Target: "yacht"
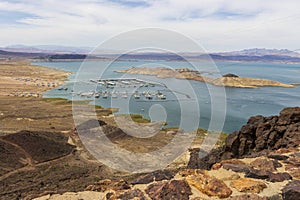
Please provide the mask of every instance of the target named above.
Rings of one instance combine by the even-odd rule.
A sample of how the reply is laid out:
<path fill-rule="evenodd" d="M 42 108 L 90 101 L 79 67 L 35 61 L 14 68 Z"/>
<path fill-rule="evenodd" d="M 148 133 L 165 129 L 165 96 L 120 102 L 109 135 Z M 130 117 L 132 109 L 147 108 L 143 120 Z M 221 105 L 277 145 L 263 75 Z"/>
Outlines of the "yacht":
<path fill-rule="evenodd" d="M 112 98 L 117 98 L 118 97 L 118 93 L 119 92 L 115 91 L 113 92 L 112 93 Z"/>
<path fill-rule="evenodd" d="M 159 94 L 161 95 L 157 95 L 157 98 L 162 100 L 166 100 L 166 96 L 163 94 Z"/>
<path fill-rule="evenodd" d="M 153 99 L 153 96 L 152 95 L 148 93 L 148 94 L 145 95 L 146 99 L 151 100 Z"/>
<path fill-rule="evenodd" d="M 136 93 L 133 95 L 135 99 L 140 99 L 140 95 L 137 93 Z"/>
<path fill-rule="evenodd" d="M 122 95 L 122 97 L 126 99 L 127 98 L 128 98 L 127 92 L 123 92 Z"/>
<path fill-rule="evenodd" d="M 100 93 L 95 93 L 95 98 L 98 98 L 102 95 Z"/>

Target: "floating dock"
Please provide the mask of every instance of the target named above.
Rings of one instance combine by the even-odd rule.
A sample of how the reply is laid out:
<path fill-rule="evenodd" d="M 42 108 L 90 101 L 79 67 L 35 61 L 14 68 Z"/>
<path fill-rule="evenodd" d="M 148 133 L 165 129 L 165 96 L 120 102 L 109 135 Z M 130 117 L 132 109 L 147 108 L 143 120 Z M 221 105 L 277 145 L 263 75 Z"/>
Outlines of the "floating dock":
<path fill-rule="evenodd" d="M 90 80 L 90 82 L 103 85 L 103 86 L 110 87 L 131 87 L 129 86 L 138 87 L 146 87 L 151 86 L 149 87 L 154 87 L 157 85 L 159 85 L 165 87 L 165 85 L 161 83 L 150 81 L 143 80 L 135 78 L 116 78 L 112 79 L 104 79 Z"/>

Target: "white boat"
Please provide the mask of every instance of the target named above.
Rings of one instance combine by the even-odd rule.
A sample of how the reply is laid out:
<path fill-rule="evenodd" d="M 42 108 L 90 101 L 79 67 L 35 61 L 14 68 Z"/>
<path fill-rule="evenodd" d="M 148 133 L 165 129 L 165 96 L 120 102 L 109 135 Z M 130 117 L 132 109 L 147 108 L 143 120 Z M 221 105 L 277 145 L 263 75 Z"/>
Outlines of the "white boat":
<path fill-rule="evenodd" d="M 122 94 L 122 98 L 128 98 L 128 96 L 127 92 L 123 92 Z"/>
<path fill-rule="evenodd" d="M 136 93 L 133 95 L 135 99 L 140 99 L 140 95 Z"/>
<path fill-rule="evenodd" d="M 117 98 L 118 96 L 118 94 L 116 93 L 112 93 L 112 98 Z"/>
<path fill-rule="evenodd" d="M 158 95 L 157 96 L 158 99 L 165 100 L 166 98 L 166 96 L 162 94 Z"/>
<path fill-rule="evenodd" d="M 103 93 L 103 98 L 106 99 L 109 97 L 110 93 L 109 91 L 105 90 Z"/>
<path fill-rule="evenodd" d="M 104 99 L 107 99 L 109 95 L 107 94 L 109 93 L 104 93 L 103 96 Z"/>
<path fill-rule="evenodd" d="M 146 99 L 150 100 L 154 98 L 153 97 L 152 95 L 148 93 L 148 94 L 145 95 Z"/>
<path fill-rule="evenodd" d="M 102 95 L 100 93 L 96 93 L 95 96 L 95 98 L 98 98 Z"/>
<path fill-rule="evenodd" d="M 86 93 L 82 92 L 84 93 L 80 93 L 80 96 L 85 96 L 89 97 L 95 94 L 92 92 L 84 92 Z"/>

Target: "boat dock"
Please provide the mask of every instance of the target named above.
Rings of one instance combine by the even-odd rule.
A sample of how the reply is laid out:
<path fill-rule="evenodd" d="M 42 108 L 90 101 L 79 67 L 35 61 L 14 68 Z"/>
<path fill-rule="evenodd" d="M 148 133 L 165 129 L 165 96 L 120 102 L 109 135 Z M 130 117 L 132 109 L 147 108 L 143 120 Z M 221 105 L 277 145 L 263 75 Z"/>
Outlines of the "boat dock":
<path fill-rule="evenodd" d="M 108 88 L 121 87 L 154 87 L 158 85 L 161 86 L 165 87 L 165 85 L 161 83 L 150 81 L 143 80 L 135 78 L 115 78 L 113 79 L 106 79 L 90 80 L 90 82 L 102 85 L 103 86 Z"/>

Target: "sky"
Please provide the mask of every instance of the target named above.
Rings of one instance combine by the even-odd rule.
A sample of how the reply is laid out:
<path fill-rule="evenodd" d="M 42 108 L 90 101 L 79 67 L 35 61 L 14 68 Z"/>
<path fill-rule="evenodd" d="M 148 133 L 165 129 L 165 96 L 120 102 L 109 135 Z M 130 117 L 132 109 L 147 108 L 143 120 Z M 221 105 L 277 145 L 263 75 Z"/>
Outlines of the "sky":
<path fill-rule="evenodd" d="M 193 39 L 208 51 L 227 51 L 251 48 L 299 49 L 300 43 L 300 0 L 176 0 L 51 0 L 0 0 L 0 46 L 5 46 L 18 44 L 31 45 L 46 45 L 85 46 L 95 47 L 104 41 L 123 32 L 141 28 L 162 28 L 175 31 Z"/>

